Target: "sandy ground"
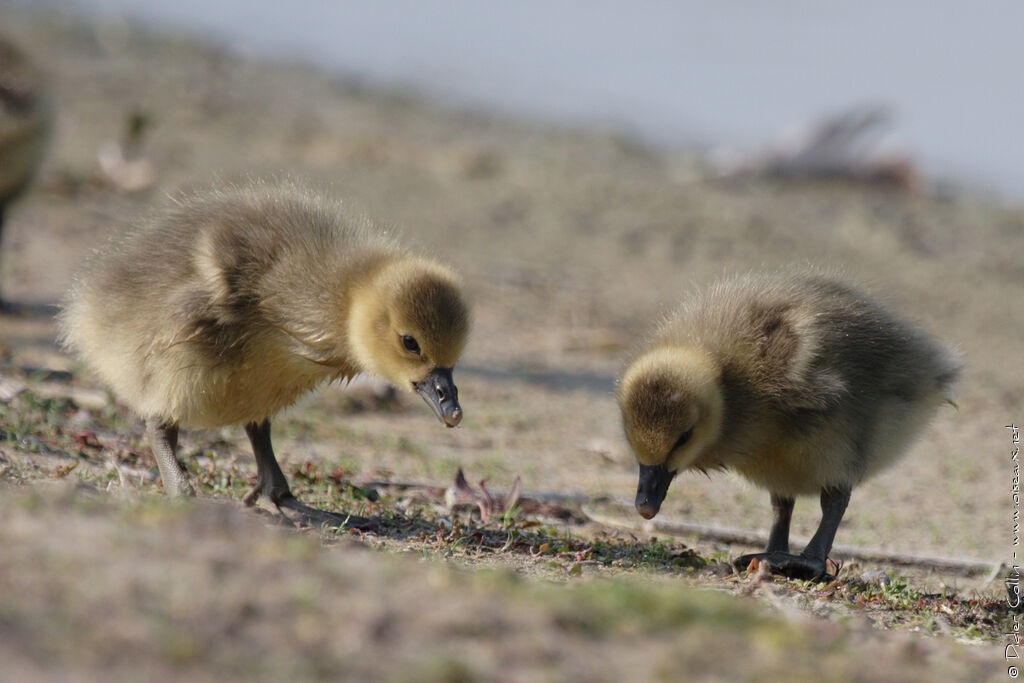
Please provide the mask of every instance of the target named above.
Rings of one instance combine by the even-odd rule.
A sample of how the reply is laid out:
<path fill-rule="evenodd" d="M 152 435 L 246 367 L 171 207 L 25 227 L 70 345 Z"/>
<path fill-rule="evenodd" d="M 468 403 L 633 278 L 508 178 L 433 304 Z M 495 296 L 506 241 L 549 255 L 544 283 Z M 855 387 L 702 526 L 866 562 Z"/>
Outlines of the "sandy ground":
<path fill-rule="evenodd" d="M 1010 436 L 1005 424 L 1022 421 L 1024 378 L 1017 345 L 1024 332 L 1024 309 L 1017 300 L 1024 280 L 1024 212 L 966 196 L 940 199 L 836 182 L 786 182 L 758 178 L 719 180 L 683 153 L 651 150 L 605 132 L 560 130 L 437 106 L 403 92 L 381 92 L 298 65 L 248 62 L 186 37 L 162 38 L 123 24 L 27 13 L 0 6 L 3 29 L 31 48 L 50 76 L 58 117 L 53 145 L 36 189 L 12 209 L 0 258 L 0 280 L 6 298 L 25 303 L 55 302 L 63 295 L 76 268 L 92 250 L 126 229 L 151 206 L 182 189 L 257 175 L 290 175 L 342 196 L 414 244 L 442 258 L 464 273 L 474 310 L 474 334 L 456 373 L 466 417 L 461 430 L 441 430 L 418 399 L 403 396 L 391 410 L 352 410 L 346 393 L 334 386 L 301 402 L 276 422 L 277 450 L 285 463 L 317 459 L 344 464 L 356 477 L 448 484 L 458 466 L 503 488 L 518 474 L 527 490 L 570 492 L 628 502 L 635 488 L 635 464 L 622 437 L 612 386 L 631 345 L 688 290 L 726 273 L 806 262 L 838 267 L 962 352 L 966 367 L 956 410 L 946 409 L 903 461 L 856 491 L 837 541 L 917 553 L 1008 561 L 1012 536 Z M 732 476 L 678 479 L 663 508 L 663 516 L 756 529 L 768 527 L 768 497 Z M 7 373 L 23 378 L 25 368 L 71 370 L 76 390 L 97 399 L 98 382 L 55 347 L 53 324 L 43 318 L 0 317 L 0 348 Z M 113 182 L 98 168 L 98 150 L 122 137 L 129 118 L 141 113 L 149 124 L 137 153 L 154 169 L 153 184 L 132 192 Z M 220 449 L 251 468 L 241 430 L 222 430 Z M 815 502 L 798 503 L 793 533 L 809 536 L 818 522 Z M 185 435 L 184 453 L 202 455 L 211 435 Z M 0 441 L 0 457 L 18 460 L 19 441 Z M 704 556 L 743 550 L 696 542 Z M 995 593 L 1000 589 L 969 582 L 958 586 Z"/>
<path fill-rule="evenodd" d="M 190 506 L 165 506 L 120 500 L 117 506 L 63 486 L 28 494 L 5 491 L 0 501 L 0 541 L 23 549 L 0 557 L 0 590 L 11 596 L 0 609 L 0 650 L 6 680 L 365 680 L 418 681 L 818 680 L 981 680 L 995 672 L 996 647 L 971 647 L 876 631 L 860 621 L 842 626 L 792 611 L 780 615 L 714 591 L 681 590 L 670 579 L 592 579 L 563 584 L 529 582 L 508 571 L 464 571 L 443 560 L 368 552 L 362 544 L 343 537 L 326 548 L 311 538 L 266 527 L 236 505 L 206 501 Z M 129 515 L 143 524 L 126 527 L 122 519 Z"/>

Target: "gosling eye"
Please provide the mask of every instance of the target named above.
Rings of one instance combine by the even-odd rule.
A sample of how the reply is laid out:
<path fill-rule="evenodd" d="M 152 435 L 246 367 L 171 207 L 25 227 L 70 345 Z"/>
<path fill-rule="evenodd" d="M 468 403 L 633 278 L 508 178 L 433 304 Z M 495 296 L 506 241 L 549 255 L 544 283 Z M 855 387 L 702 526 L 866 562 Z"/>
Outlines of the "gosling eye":
<path fill-rule="evenodd" d="M 404 335 L 402 338 L 402 344 L 407 351 L 416 355 L 420 355 L 421 349 L 416 339 L 410 335 Z"/>
<path fill-rule="evenodd" d="M 689 441 L 692 435 L 693 429 L 691 426 L 691 428 L 682 433 L 672 448 L 670 452 L 675 450 L 684 445 Z"/>

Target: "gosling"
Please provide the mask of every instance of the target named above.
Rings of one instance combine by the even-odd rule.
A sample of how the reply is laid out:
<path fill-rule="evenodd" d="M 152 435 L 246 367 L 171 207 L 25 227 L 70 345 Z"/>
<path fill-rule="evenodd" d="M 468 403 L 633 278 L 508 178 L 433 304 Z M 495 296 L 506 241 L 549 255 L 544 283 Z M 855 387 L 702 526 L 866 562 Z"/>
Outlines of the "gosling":
<path fill-rule="evenodd" d="M 304 505 L 293 495 L 275 457 L 270 438 L 270 417 L 322 383 L 366 372 L 380 376 L 401 389 L 418 392 L 448 428 L 459 424 L 463 415 L 452 373 L 469 332 L 469 314 L 455 273 L 432 260 L 409 253 L 337 203 L 290 185 L 251 184 L 245 187 L 196 194 L 186 198 L 100 256 L 74 286 L 61 315 L 62 337 L 118 396 L 145 419 L 165 489 L 170 496 L 194 495 L 186 471 L 175 455 L 179 428 L 206 428 L 244 424 L 257 462 L 257 484 L 243 499 L 250 506 L 264 495 L 284 517 L 311 524 L 372 526 L 373 520 L 336 515 Z"/>
<path fill-rule="evenodd" d="M 657 514 L 672 480 L 680 471 L 730 469 L 769 491 L 774 515 L 766 551 L 737 558 L 736 568 L 746 568 L 754 557 L 768 563 L 774 573 L 811 580 L 826 575 L 827 559 L 853 487 L 902 456 L 942 402 L 953 402 L 952 389 L 961 367 L 953 354 L 872 298 L 829 275 L 807 271 L 769 275 L 748 275 L 721 282 L 688 300 L 661 325 L 623 374 L 616 389 L 626 437 L 640 465 L 635 507 L 648 520 Z M 800 555 L 789 554 L 789 529 L 796 495 L 820 494 L 822 517 L 816 533 Z"/>
<path fill-rule="evenodd" d="M 4 218 L 8 205 L 24 193 L 30 184 L 43 157 L 52 125 L 52 108 L 43 85 L 43 79 L 35 65 L 9 40 L 0 35 L 0 243 L 3 235 Z M 5 308 L 2 298 L 0 298 L 0 308 Z"/>

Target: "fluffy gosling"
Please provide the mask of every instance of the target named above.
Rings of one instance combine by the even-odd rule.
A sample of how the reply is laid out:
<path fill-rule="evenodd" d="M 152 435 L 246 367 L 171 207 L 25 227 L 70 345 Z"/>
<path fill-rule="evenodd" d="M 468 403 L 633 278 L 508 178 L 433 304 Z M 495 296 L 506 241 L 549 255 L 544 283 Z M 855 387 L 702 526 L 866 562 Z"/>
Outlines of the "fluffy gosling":
<path fill-rule="evenodd" d="M 724 281 L 693 297 L 664 322 L 624 371 L 617 390 L 626 436 L 639 463 L 639 480 L 635 504 L 640 515 L 649 519 L 657 514 L 672 480 L 682 470 L 732 469 L 770 493 L 774 517 L 766 552 L 737 558 L 736 567 L 745 568 L 754 557 L 769 563 L 773 571 L 797 578 L 818 578 L 826 574 L 826 562 L 853 487 L 899 458 L 945 400 L 952 403 L 952 388 L 961 366 L 951 353 L 874 299 L 834 278 L 813 271 L 793 274 L 751 275 Z M 799 556 L 789 553 L 789 527 L 796 495 L 819 494 L 823 517 L 815 535 Z"/>
<path fill-rule="evenodd" d="M 193 493 L 186 471 L 176 457 L 178 427 L 203 428 L 244 424 L 258 465 L 258 482 L 243 500 L 250 505 L 263 495 L 283 514 L 289 509 L 306 523 L 359 526 L 372 521 L 335 515 L 306 506 L 294 497 L 272 451 L 270 417 L 321 383 L 366 372 L 380 376 L 402 389 L 419 392 L 446 426 L 455 427 L 463 416 L 452 374 L 469 332 L 469 315 L 455 274 L 432 260 L 407 253 L 363 221 L 349 216 L 338 204 L 289 185 L 274 187 L 257 183 L 248 187 L 198 194 L 180 202 L 100 256 L 74 286 L 61 317 L 63 338 L 120 398 L 146 419 L 166 492 L 173 497 Z"/>

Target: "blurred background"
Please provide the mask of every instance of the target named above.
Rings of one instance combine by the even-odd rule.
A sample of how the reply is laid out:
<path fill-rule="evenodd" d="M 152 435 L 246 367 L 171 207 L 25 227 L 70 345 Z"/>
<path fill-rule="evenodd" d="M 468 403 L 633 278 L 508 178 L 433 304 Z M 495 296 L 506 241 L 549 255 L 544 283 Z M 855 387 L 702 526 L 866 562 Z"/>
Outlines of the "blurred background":
<path fill-rule="evenodd" d="M 485 3 L 462 0 L 424 3 L 408 0 L 373 2 L 186 0 L 170 3 L 159 0 L 36 0 L 33 5 L 69 7 L 93 15 L 130 18 L 152 27 L 186 29 L 248 56 L 296 58 L 372 84 L 407 87 L 449 104 L 469 105 L 571 125 L 602 125 L 652 143 L 705 150 L 748 149 L 789 134 L 790 138 L 823 116 L 866 103 L 887 107 L 894 118 L 885 144 L 913 155 L 931 175 L 996 191 L 1013 200 L 1024 200 L 1024 167 L 1019 163 L 1020 122 L 1024 117 L 1024 91 L 1019 86 L 1024 50 L 1018 31 L 1024 23 L 1024 5 L 1006 0 L 980 6 L 963 0 L 897 3 L 872 0 L 854 5 L 828 5 L 800 0 L 786 0 L 762 7 L 734 1 L 715 3 L 670 3 L 645 0 L 627 5 L 604 1 Z"/>

